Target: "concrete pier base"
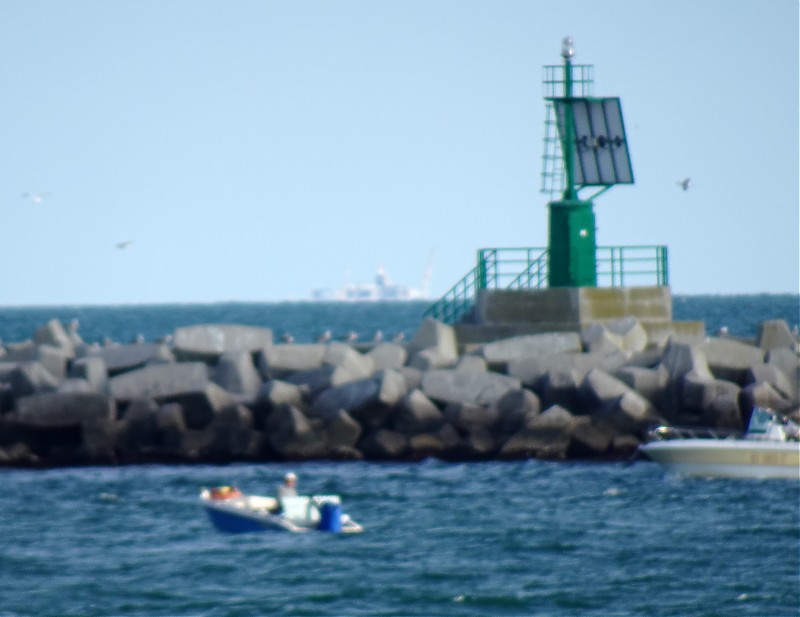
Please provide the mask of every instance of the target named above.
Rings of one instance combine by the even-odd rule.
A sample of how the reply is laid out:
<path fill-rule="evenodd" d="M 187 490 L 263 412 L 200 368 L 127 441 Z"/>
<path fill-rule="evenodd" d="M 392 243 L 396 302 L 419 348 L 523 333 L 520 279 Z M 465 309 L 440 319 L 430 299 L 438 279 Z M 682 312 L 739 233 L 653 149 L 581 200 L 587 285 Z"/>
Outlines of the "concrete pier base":
<path fill-rule="evenodd" d="M 609 323 L 625 317 L 636 317 L 653 340 L 664 340 L 672 334 L 694 337 L 705 337 L 705 322 L 673 322 L 671 290 L 667 285 L 646 287 L 616 287 L 612 288 L 580 287 L 514 290 L 487 289 L 479 291 L 471 318 L 455 326 L 459 344 L 465 345 L 521 335 L 549 332 L 580 332 L 594 323 Z"/>

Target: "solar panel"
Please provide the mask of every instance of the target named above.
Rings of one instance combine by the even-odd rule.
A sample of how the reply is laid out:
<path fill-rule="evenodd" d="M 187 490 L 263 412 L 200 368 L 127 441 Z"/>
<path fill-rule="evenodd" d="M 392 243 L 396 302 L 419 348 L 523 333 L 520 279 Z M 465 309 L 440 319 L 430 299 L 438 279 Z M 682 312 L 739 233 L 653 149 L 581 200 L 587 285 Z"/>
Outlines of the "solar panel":
<path fill-rule="evenodd" d="M 572 110 L 572 136 L 574 140 L 572 147 L 564 147 L 565 153 L 572 151 L 573 161 L 573 183 L 582 186 L 602 186 L 618 184 L 632 184 L 634 181 L 622 115 L 620 98 L 553 98 L 557 113 L 559 133 L 564 144 L 569 135 L 568 126 L 568 110 Z"/>

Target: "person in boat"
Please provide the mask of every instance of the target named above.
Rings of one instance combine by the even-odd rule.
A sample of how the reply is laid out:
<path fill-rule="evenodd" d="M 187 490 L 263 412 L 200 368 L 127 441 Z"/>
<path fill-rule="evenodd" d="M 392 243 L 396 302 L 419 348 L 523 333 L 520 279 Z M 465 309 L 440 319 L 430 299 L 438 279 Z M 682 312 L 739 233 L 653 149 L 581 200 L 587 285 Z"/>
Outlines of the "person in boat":
<path fill-rule="evenodd" d="M 296 488 L 297 482 L 297 476 L 292 472 L 288 472 L 284 477 L 283 482 L 278 486 L 276 495 L 278 504 L 277 507 L 277 512 L 283 512 L 283 499 L 287 497 L 293 497 L 297 496 L 297 492 Z"/>

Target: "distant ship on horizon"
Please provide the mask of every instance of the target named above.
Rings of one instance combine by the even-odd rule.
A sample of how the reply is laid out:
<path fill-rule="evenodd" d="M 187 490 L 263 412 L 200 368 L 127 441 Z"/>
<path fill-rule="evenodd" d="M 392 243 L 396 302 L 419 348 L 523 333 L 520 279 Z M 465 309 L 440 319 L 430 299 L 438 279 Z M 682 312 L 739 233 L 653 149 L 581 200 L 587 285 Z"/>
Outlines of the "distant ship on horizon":
<path fill-rule="evenodd" d="M 321 301 L 365 302 L 374 301 L 403 301 L 424 300 L 428 299 L 428 289 L 431 273 L 431 265 L 430 261 L 424 275 L 422 285 L 419 289 L 392 283 L 382 265 L 378 268 L 373 283 L 348 284 L 341 288 L 335 289 L 328 288 L 313 290 L 312 295 L 313 300 Z"/>

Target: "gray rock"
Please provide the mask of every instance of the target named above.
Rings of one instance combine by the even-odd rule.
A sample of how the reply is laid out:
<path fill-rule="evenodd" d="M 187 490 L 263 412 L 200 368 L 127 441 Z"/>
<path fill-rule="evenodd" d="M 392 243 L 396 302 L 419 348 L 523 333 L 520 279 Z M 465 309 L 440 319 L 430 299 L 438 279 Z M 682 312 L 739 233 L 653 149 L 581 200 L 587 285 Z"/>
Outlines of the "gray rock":
<path fill-rule="evenodd" d="M 800 402 L 800 356 L 788 349 L 784 348 L 776 348 L 768 351 L 766 357 L 766 365 L 774 367 L 778 369 L 788 378 L 793 395 L 788 398 L 795 403 Z"/>
<path fill-rule="evenodd" d="M 792 408 L 792 404 L 780 395 L 771 384 L 764 382 L 760 382 L 749 385 L 741 389 L 741 408 L 747 410 L 751 410 L 756 406 L 766 407 L 778 412 L 782 413 Z"/>
<path fill-rule="evenodd" d="M 225 461 L 240 460 L 250 460 L 256 457 L 259 449 L 259 439 L 253 428 L 253 421 L 252 412 L 246 407 L 242 405 L 234 405 L 223 409 L 217 414 L 205 430 L 208 435 L 207 441 L 200 450 L 200 456 L 205 460 Z"/>
<path fill-rule="evenodd" d="M 449 369 L 437 369 L 426 372 L 423 377 L 422 390 L 432 400 L 444 403 L 451 402 L 463 402 L 483 406 L 488 406 L 497 402 L 508 390 L 521 388 L 520 380 L 510 377 L 493 373 L 475 372 L 468 372 Z"/>
<path fill-rule="evenodd" d="M 109 380 L 109 388 L 114 400 L 125 402 L 138 398 L 151 398 L 159 403 L 174 402 L 182 406 L 189 429 L 204 429 L 221 409 L 237 404 L 235 398 L 217 385 L 209 380 L 207 366 L 201 362 L 153 365 L 114 377 Z"/>
<path fill-rule="evenodd" d="M 482 348 L 482 355 L 490 366 L 499 365 L 506 365 L 511 362 L 544 355 L 567 352 L 580 352 L 582 348 L 579 334 L 571 332 L 548 333 L 520 336 L 485 344 Z"/>
<path fill-rule="evenodd" d="M 261 350 L 258 357 L 258 367 L 263 379 L 284 377 L 292 373 L 319 369 L 322 365 L 326 350 L 326 346 L 321 344 L 278 344 L 269 346 Z"/>
<path fill-rule="evenodd" d="M 17 400 L 17 407 L 15 418 L 20 425 L 42 428 L 60 428 L 80 425 L 87 421 L 96 419 L 110 421 L 115 420 L 116 408 L 113 401 L 107 396 L 94 393 L 66 393 L 44 392 L 23 397 Z"/>
<path fill-rule="evenodd" d="M 258 392 L 261 385 L 261 378 L 252 361 L 252 355 L 248 352 L 227 352 L 222 355 L 212 372 L 212 380 L 225 390 L 233 394 L 240 395 L 245 400 L 252 400 Z"/>
<path fill-rule="evenodd" d="M 435 404 L 420 390 L 413 390 L 404 396 L 397 406 L 391 417 L 393 429 L 406 435 L 413 435 L 435 431 L 442 427 L 445 421 L 444 416 Z"/>
<path fill-rule="evenodd" d="M 619 434 L 616 430 L 604 422 L 595 421 L 587 417 L 576 418 L 570 430 L 571 440 L 568 451 L 570 458 L 594 458 L 607 455 L 611 449 L 613 441 Z"/>
<path fill-rule="evenodd" d="M 791 332 L 788 325 L 785 320 L 768 320 L 760 323 L 757 339 L 757 346 L 763 350 L 768 350 L 780 348 L 787 348 L 791 350 L 796 350 L 798 345 L 798 337 Z"/>
<path fill-rule="evenodd" d="M 221 324 L 205 324 L 178 328 L 173 334 L 173 344 L 176 356 L 183 360 L 213 361 L 225 352 L 244 351 L 253 353 L 273 345 L 273 334 L 270 329 L 243 325 Z"/>
<path fill-rule="evenodd" d="M 408 358 L 408 354 L 404 346 L 393 343 L 382 343 L 377 345 L 367 352 L 366 355 L 372 362 L 374 370 L 378 371 L 386 369 L 399 369 L 404 366 Z"/>
<path fill-rule="evenodd" d="M 311 412 L 314 417 L 327 418 L 340 409 L 344 410 L 351 414 L 356 414 L 363 409 L 374 405 L 391 406 L 398 402 L 406 391 L 405 381 L 400 374 L 392 370 L 385 370 L 374 377 L 344 384 L 330 388 L 320 393 L 313 401 L 311 408 Z"/>
<path fill-rule="evenodd" d="M 711 379 L 691 372 L 683 377 L 682 400 L 682 409 L 702 411 L 707 409 L 713 400 L 719 396 L 725 395 L 737 399 L 741 388 L 735 383 L 720 379 Z"/>
<path fill-rule="evenodd" d="M 529 390 L 520 388 L 507 391 L 497 402 L 496 406 L 498 415 L 501 421 L 512 415 L 521 413 L 531 417 L 539 414 L 541 410 L 541 404 L 538 396 L 533 392 Z"/>
<path fill-rule="evenodd" d="M 575 371 L 580 382 L 588 371 L 594 368 L 600 368 L 610 373 L 625 364 L 627 358 L 620 352 L 608 354 L 601 352 L 578 353 L 574 352 L 552 354 L 512 361 L 508 364 L 507 371 L 509 375 L 520 379 L 526 387 L 535 388 L 540 387 L 540 382 L 549 371 L 553 370 L 561 372 Z"/>
<path fill-rule="evenodd" d="M 86 354 L 81 359 L 93 358 L 91 357 L 102 359 L 109 375 L 113 375 L 143 367 L 149 364 L 174 362 L 175 357 L 166 345 L 158 343 L 136 343 L 128 345 L 117 345 L 106 347 L 87 348 L 80 353 Z"/>
<path fill-rule="evenodd" d="M 422 384 L 423 373 L 421 370 L 408 366 L 398 369 L 398 371 L 404 379 L 406 384 L 406 390 L 409 391 L 416 388 L 420 388 Z"/>
<path fill-rule="evenodd" d="M 268 406 L 273 407 L 282 404 L 300 405 L 304 399 L 304 389 L 295 384 L 275 379 L 273 379 L 262 384 L 256 397 L 256 404 L 266 403 Z"/>
<path fill-rule="evenodd" d="M 84 393 L 91 393 L 96 391 L 87 380 L 78 378 L 69 378 L 60 382 L 55 392 L 64 393 L 75 393 L 79 392 Z"/>
<path fill-rule="evenodd" d="M 359 423 L 352 418 L 345 410 L 339 410 L 330 417 L 325 427 L 326 438 L 331 449 L 336 452 L 355 447 L 362 433 L 362 429 Z"/>
<path fill-rule="evenodd" d="M 341 373 L 345 372 L 352 376 L 347 381 L 353 381 L 371 376 L 375 368 L 372 358 L 365 356 L 350 346 L 342 343 L 333 342 L 327 345 L 323 359 L 324 364 L 336 367 Z"/>
<path fill-rule="evenodd" d="M 100 357 L 95 357 L 89 356 L 76 359 L 69 368 L 68 375 L 71 378 L 75 378 L 84 380 L 89 383 L 93 390 L 100 393 L 106 392 L 108 388 L 108 375 L 105 361 Z"/>
<path fill-rule="evenodd" d="M 288 459 L 302 459 L 311 457 L 320 452 L 324 443 L 312 425 L 302 412 L 290 405 L 281 405 L 271 414 L 265 431 L 270 445 L 281 456 Z"/>
<path fill-rule="evenodd" d="M 750 367 L 746 373 L 743 381 L 743 385 L 748 385 L 763 382 L 769 383 L 780 395 L 780 396 L 788 401 L 795 402 L 798 400 L 798 394 L 791 381 L 781 369 L 774 365 L 766 364 L 761 364 Z"/>
<path fill-rule="evenodd" d="M 474 426 L 461 441 L 460 446 L 464 455 L 469 458 L 486 458 L 493 454 L 497 449 L 497 443 L 490 430 L 481 426 Z"/>
<path fill-rule="evenodd" d="M 454 369 L 468 372 L 486 372 L 488 367 L 486 362 L 481 356 L 465 355 L 459 359 L 455 365 Z"/>
<path fill-rule="evenodd" d="M 636 366 L 627 366 L 617 370 L 613 375 L 624 383 L 631 389 L 637 392 L 654 404 L 658 404 L 662 397 L 667 384 L 667 380 L 668 376 L 666 370 L 662 368 L 654 369 L 644 368 Z"/>
<path fill-rule="evenodd" d="M 764 362 L 764 352 L 757 347 L 733 339 L 721 338 L 709 338 L 706 342 L 699 346 L 706 358 L 711 371 L 717 378 L 740 383 L 746 372 L 750 367 Z"/>
<path fill-rule="evenodd" d="M 444 408 L 443 415 L 447 422 L 456 428 L 468 433 L 472 433 L 479 427 L 487 430 L 496 424 L 500 415 L 497 406 L 493 406 L 485 407 L 473 404 L 460 402 L 448 402 Z M 518 428 L 518 424 L 514 429 Z"/>
<path fill-rule="evenodd" d="M 580 392 L 581 384 L 584 374 L 574 369 L 549 369 L 540 383 L 540 389 L 543 403 L 545 407 L 558 406 L 577 412 L 583 408 Z"/>
<path fill-rule="evenodd" d="M 386 429 L 377 429 L 364 437 L 359 444 L 359 449 L 369 458 L 384 460 L 397 458 L 406 452 L 408 445 L 408 441 L 406 437 L 400 433 Z"/>
<path fill-rule="evenodd" d="M 109 381 L 109 389 L 114 399 L 121 401 L 128 401 L 139 398 L 151 398 L 157 401 L 163 401 L 171 397 L 188 392 L 203 392 L 209 383 L 208 368 L 204 363 L 198 362 L 152 365 L 113 377 Z"/>
<path fill-rule="evenodd" d="M 581 383 L 580 390 L 582 399 L 590 410 L 600 410 L 618 401 L 622 396 L 631 391 L 625 383 L 618 379 L 599 369 L 593 369 L 586 374 Z"/>
<path fill-rule="evenodd" d="M 605 425 L 612 427 L 621 433 L 633 434 L 644 436 L 649 429 L 655 426 L 664 424 L 665 420 L 648 400 L 633 390 L 627 390 L 622 396 L 610 403 L 606 409 L 596 416 L 597 420 L 602 420 Z M 617 435 L 611 434 L 610 441 Z"/>
<path fill-rule="evenodd" d="M 8 384 L 10 385 L 12 396 L 18 398 L 44 392 L 52 392 L 57 389 L 59 381 L 43 366 L 37 362 L 21 362 L 15 366 L 8 377 Z"/>
<path fill-rule="evenodd" d="M 458 349 L 457 340 L 454 329 L 448 325 L 430 318 L 425 318 L 415 332 L 407 347 L 409 355 L 412 356 L 418 352 L 428 349 L 435 349 L 440 358 L 454 362 L 458 357 Z"/>
<path fill-rule="evenodd" d="M 648 335 L 638 318 L 632 316 L 628 316 L 613 321 L 607 324 L 609 331 L 618 337 L 621 342 L 621 350 L 631 352 L 639 352 L 645 350 L 649 343 Z"/>
<path fill-rule="evenodd" d="M 75 346 L 73 341 L 58 319 L 51 319 L 48 323 L 36 329 L 34 336 L 34 341 L 38 346 L 46 345 L 59 348 L 66 352 L 68 357 L 74 357 Z"/>
<path fill-rule="evenodd" d="M 566 458 L 571 439 L 571 430 L 574 423 L 574 417 L 567 410 L 557 406 L 553 406 L 524 424 L 519 431 L 507 440 L 500 449 L 499 457 L 509 459 L 533 457 L 551 459 L 562 459 Z"/>
<path fill-rule="evenodd" d="M 430 349 L 425 349 L 414 353 L 409 360 L 409 366 L 423 372 L 438 368 L 448 368 L 453 366 L 456 361 L 451 355 L 442 352 L 435 348 Z"/>

